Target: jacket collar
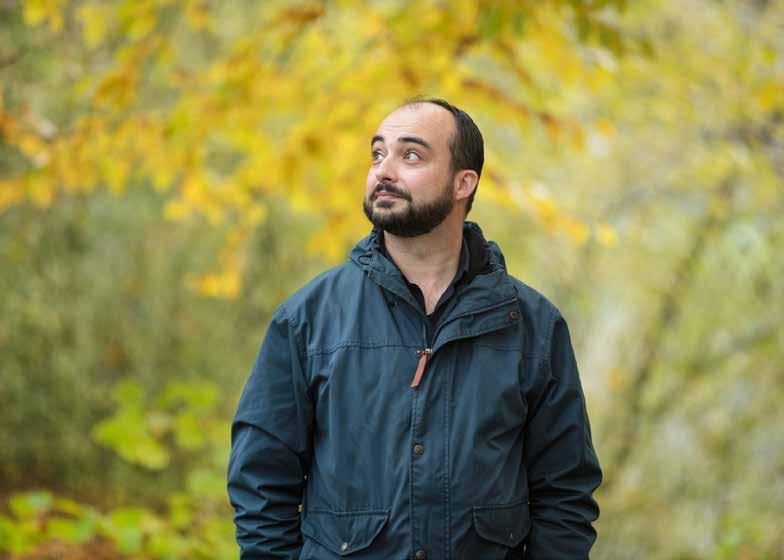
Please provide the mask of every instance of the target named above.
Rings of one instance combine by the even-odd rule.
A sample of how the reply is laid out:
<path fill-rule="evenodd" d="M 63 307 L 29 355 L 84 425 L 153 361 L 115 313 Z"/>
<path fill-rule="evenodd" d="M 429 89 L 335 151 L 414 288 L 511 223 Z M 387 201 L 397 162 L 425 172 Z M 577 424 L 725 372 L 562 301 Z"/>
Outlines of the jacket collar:
<path fill-rule="evenodd" d="M 455 297 L 456 302 L 445 311 L 444 323 L 450 318 L 478 312 L 488 308 L 493 308 L 516 297 L 516 288 L 507 273 L 503 254 L 495 242 L 486 240 L 481 229 L 477 223 L 465 220 L 463 227 L 463 233 L 467 240 L 472 257 L 469 271 L 470 281 L 457 287 Z M 397 266 L 384 256 L 379 248 L 379 228 L 373 227 L 369 235 L 358 242 L 349 254 L 349 259 L 364 271 L 378 285 L 410 303 L 413 307 L 419 309 L 418 305 L 414 300 Z"/>
<path fill-rule="evenodd" d="M 477 272 L 471 269 L 472 259 L 467 237 L 463 235 L 458 268 L 453 281 L 457 283 L 470 281 Z M 379 250 L 383 256 L 395 264 L 385 247 L 385 238 L 384 231 L 380 230 L 377 235 Z M 405 282 L 410 287 L 412 285 L 403 274 Z M 475 247 L 475 253 L 480 252 Z M 485 256 L 483 252 L 480 256 Z"/>

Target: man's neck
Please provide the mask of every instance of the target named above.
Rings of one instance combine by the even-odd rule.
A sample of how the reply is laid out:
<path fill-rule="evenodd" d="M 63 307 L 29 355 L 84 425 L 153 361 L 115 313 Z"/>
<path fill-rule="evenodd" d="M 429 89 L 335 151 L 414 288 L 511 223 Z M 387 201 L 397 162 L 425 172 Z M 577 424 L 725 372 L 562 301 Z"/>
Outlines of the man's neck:
<path fill-rule="evenodd" d="M 385 249 L 408 281 L 417 285 L 424 293 L 426 300 L 437 300 L 454 277 L 459 266 L 463 232 L 463 218 L 455 219 L 451 216 L 429 233 L 414 237 L 399 237 L 384 231 Z"/>

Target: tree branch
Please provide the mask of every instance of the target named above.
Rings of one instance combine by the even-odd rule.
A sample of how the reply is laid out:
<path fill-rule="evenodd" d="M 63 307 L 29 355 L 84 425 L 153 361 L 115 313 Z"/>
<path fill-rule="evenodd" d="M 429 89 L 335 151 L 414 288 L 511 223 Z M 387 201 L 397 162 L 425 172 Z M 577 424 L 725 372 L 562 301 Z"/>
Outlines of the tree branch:
<path fill-rule="evenodd" d="M 0 56 L 0 69 L 2 69 L 11 66 L 16 63 L 26 54 L 27 50 L 22 48 L 11 54 L 3 56 Z"/>
<path fill-rule="evenodd" d="M 679 298 L 685 286 L 690 283 L 707 248 L 709 237 L 728 219 L 707 211 L 697 228 L 692 245 L 675 269 L 672 288 L 664 294 L 658 313 L 642 340 L 642 356 L 632 374 L 632 383 L 627 397 L 626 420 L 622 424 L 620 441 L 607 466 L 615 473 L 621 471 L 629 460 L 640 431 L 643 396 L 658 360 L 665 337 L 677 322 L 680 314 Z M 718 189 L 718 195 L 729 199 L 734 187 L 732 178 L 728 178 Z M 605 491 L 617 477 L 611 475 L 606 477 Z"/>

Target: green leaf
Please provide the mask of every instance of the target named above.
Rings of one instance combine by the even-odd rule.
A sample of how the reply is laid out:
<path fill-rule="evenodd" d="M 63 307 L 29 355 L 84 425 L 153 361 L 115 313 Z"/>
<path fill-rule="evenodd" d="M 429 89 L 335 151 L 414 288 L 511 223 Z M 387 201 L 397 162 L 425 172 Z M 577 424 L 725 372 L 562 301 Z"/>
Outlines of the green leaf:
<path fill-rule="evenodd" d="M 126 554 L 138 554 L 143 551 L 144 535 L 146 529 L 159 523 L 153 514 L 143 508 L 123 508 L 112 512 L 102 525 L 102 532 L 115 541 L 120 551 Z"/>
<path fill-rule="evenodd" d="M 178 493 L 170 496 L 168 500 L 169 508 L 169 520 L 173 527 L 180 529 L 186 529 L 193 523 L 193 501 L 189 495 L 184 493 Z"/>
<path fill-rule="evenodd" d="M 12 520 L 6 517 L 0 517 L 0 551 L 8 551 L 10 548 L 12 537 L 15 531 L 15 525 Z"/>
<path fill-rule="evenodd" d="M 167 466 L 169 461 L 169 455 L 166 449 L 147 432 L 143 415 L 138 411 L 128 411 L 117 414 L 98 424 L 93 428 L 92 435 L 96 441 L 112 449 L 124 459 L 135 464 L 141 465 L 150 469 L 158 470 Z"/>
<path fill-rule="evenodd" d="M 81 544 L 88 542 L 95 537 L 98 528 L 97 519 L 94 515 L 88 515 L 80 519 L 53 518 L 48 521 L 46 534 L 48 538 L 55 538 L 63 540 L 70 543 Z"/>
<path fill-rule="evenodd" d="M 170 408 L 180 403 L 184 403 L 188 407 L 203 412 L 213 411 L 220 398 L 220 389 L 216 384 L 208 382 L 174 382 L 168 384 L 160 400 L 160 406 L 166 408 Z"/>
<path fill-rule="evenodd" d="M 177 443 L 183 449 L 193 450 L 203 446 L 205 442 L 204 432 L 199 420 L 195 415 L 188 413 L 179 413 L 175 419 L 175 435 Z"/>
<path fill-rule="evenodd" d="M 217 472 L 213 470 L 204 468 L 206 469 L 197 469 L 188 474 L 187 485 L 189 494 L 195 496 L 217 503 L 223 503 L 225 499 L 226 488 L 225 479 L 221 472 Z"/>
<path fill-rule="evenodd" d="M 143 391 L 138 382 L 130 379 L 125 379 L 116 385 L 113 392 L 113 396 L 116 402 L 122 407 L 141 407 L 143 400 Z"/>
<path fill-rule="evenodd" d="M 27 519 L 50 510 L 53 504 L 53 499 L 51 494 L 45 491 L 41 491 L 13 496 L 9 501 L 9 506 L 12 513 L 19 519 Z"/>

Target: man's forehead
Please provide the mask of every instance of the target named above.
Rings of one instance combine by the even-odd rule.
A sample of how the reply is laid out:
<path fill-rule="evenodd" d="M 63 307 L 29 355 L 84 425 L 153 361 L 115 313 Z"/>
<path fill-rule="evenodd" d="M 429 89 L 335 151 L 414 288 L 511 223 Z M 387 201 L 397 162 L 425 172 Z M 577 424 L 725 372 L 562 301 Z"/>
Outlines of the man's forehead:
<path fill-rule="evenodd" d="M 441 138 L 446 144 L 454 129 L 454 123 L 451 113 L 440 106 L 430 103 L 419 103 L 398 108 L 387 116 L 381 123 L 376 134 L 384 137 L 384 141 L 388 143 L 393 142 L 400 136 L 416 135 L 437 144 Z"/>

